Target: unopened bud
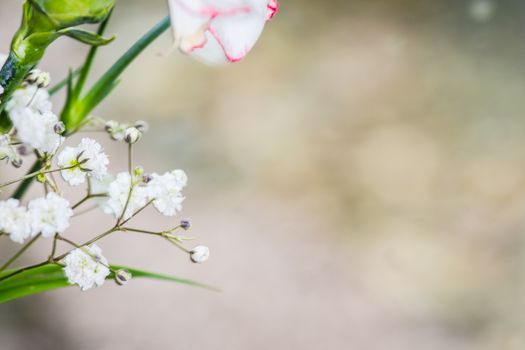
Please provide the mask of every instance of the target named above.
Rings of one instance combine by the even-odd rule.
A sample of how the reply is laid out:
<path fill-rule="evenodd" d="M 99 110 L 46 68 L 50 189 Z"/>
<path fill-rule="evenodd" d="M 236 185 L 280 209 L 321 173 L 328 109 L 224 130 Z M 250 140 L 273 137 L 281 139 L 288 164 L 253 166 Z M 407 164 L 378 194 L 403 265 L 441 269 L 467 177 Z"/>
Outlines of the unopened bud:
<path fill-rule="evenodd" d="M 105 123 L 105 130 L 110 133 L 114 131 L 118 126 L 118 122 L 114 120 L 110 120 Z"/>
<path fill-rule="evenodd" d="M 60 135 L 65 131 L 65 127 L 64 123 L 60 121 L 54 125 L 54 129 L 55 133 L 59 134 Z"/>
<path fill-rule="evenodd" d="M 115 280 L 117 284 L 121 286 L 126 284 L 132 278 L 132 274 L 128 271 L 124 269 L 121 269 L 115 272 Z"/>
<path fill-rule="evenodd" d="M 149 129 L 149 124 L 145 121 L 141 120 L 137 120 L 139 121 L 136 121 L 134 126 L 140 131 L 143 132 L 147 132 Z"/>
<path fill-rule="evenodd" d="M 32 151 L 32 147 L 31 147 L 26 144 L 20 144 L 16 149 L 17 153 L 22 156 L 25 156 L 31 153 Z"/>
<path fill-rule="evenodd" d="M 36 176 L 36 180 L 41 183 L 46 183 L 47 180 L 45 174 L 41 173 L 40 173 Z"/>
<path fill-rule="evenodd" d="M 48 72 L 44 72 L 38 69 L 33 69 L 26 78 L 26 80 L 29 84 L 33 84 L 37 85 L 38 88 L 47 88 L 50 84 L 51 80 L 50 76 Z"/>
<path fill-rule="evenodd" d="M 146 175 L 143 175 L 142 179 L 143 183 L 147 184 L 147 183 L 151 182 L 153 178 L 152 175 L 148 174 L 144 174 Z"/>
<path fill-rule="evenodd" d="M 202 263 L 206 261 L 209 257 L 210 252 L 208 247 L 204 246 L 197 246 L 191 250 L 190 253 L 190 258 L 192 262 L 197 263 Z"/>
<path fill-rule="evenodd" d="M 180 224 L 181 228 L 185 229 L 183 230 L 187 230 L 191 227 L 191 223 L 189 219 L 185 219 L 181 220 Z"/>
<path fill-rule="evenodd" d="M 37 82 L 38 76 L 43 72 L 39 69 L 32 69 L 26 77 L 25 81 L 31 84 L 33 84 Z"/>
<path fill-rule="evenodd" d="M 140 166 L 136 166 L 138 167 L 135 167 L 134 172 L 135 176 L 139 176 L 143 174 L 144 172 L 144 168 Z"/>
<path fill-rule="evenodd" d="M 127 128 L 125 132 L 124 139 L 127 143 L 132 144 L 136 143 L 141 137 L 141 132 L 135 127 L 129 127 L 131 128 Z"/>
<path fill-rule="evenodd" d="M 15 158 L 11 160 L 11 164 L 16 168 L 20 168 L 22 166 L 23 162 L 24 161 L 20 158 Z"/>

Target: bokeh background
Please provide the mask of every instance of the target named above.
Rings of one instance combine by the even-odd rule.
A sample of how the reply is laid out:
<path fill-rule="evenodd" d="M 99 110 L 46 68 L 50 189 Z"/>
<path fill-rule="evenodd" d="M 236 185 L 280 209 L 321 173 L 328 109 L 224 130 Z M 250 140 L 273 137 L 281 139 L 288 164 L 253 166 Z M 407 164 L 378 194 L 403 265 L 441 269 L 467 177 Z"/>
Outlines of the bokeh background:
<path fill-rule="evenodd" d="M 123 288 L 110 283 L 84 293 L 73 287 L 0 305 L 0 349 L 30 349 L 360 349 L 522 350 L 525 346 L 525 70 L 525 3 L 520 0 L 346 0 L 334 1 L 281 0 L 281 9 L 245 62 L 212 69 L 170 50 L 171 36 L 166 34 L 125 71 L 121 85 L 95 113 L 104 118 L 128 121 L 147 119 L 152 126 L 137 148 L 136 162 L 152 172 L 184 168 L 190 177 L 182 216 L 168 220 L 151 211 L 136 219 L 134 226 L 163 229 L 185 216 L 193 220 L 192 234 L 213 250 L 209 263 L 197 266 L 166 242 L 145 236 L 118 233 L 100 243 L 110 262 L 188 277 L 222 287 L 221 294 L 158 281 L 134 280 Z M 135 39 L 167 13 L 164 1 L 120 1 L 108 31 L 119 38 L 99 53 L 93 73 L 101 74 Z M 70 67 L 80 66 L 87 48 L 65 38 L 54 43 L 40 66 L 59 81 Z M 0 1 L 0 51 L 6 52 L 20 17 L 20 0 Z M 80 241 L 112 224 L 112 220 L 97 211 L 78 218 L 67 236 Z M 93 133 L 111 155 L 111 171 L 125 170 L 125 146 Z M 42 241 L 22 262 L 38 262 L 47 254 L 50 242 Z M 2 260 L 11 255 L 17 246 L 4 239 L 0 249 Z M 1 177 L 9 180 L 18 174 L 2 166 Z M 59 113 L 62 96 L 55 97 L 55 111 Z M 78 190 L 70 195 L 72 201 L 82 195 Z M 35 187 L 29 196 L 42 193 Z"/>

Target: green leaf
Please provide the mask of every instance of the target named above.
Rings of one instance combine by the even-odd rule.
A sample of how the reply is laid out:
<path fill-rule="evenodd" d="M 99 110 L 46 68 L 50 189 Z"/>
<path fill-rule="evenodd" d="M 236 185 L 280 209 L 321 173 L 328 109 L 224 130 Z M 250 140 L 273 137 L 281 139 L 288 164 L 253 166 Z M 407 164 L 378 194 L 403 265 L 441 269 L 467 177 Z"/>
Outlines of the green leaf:
<path fill-rule="evenodd" d="M 45 264 L 40 266 L 21 272 L 0 282 L 0 303 L 2 303 L 27 296 L 60 288 L 72 286 L 67 280 L 60 265 L 56 264 Z M 124 269 L 128 270 L 133 276 L 133 278 L 146 278 L 169 281 L 217 291 L 216 288 L 194 281 L 173 276 L 148 272 L 123 266 L 111 265 L 112 270 Z M 15 270 L 0 272 L 0 278 L 12 274 Z M 106 279 L 113 279 L 115 274 L 111 273 Z"/>
<path fill-rule="evenodd" d="M 88 45 L 97 46 L 107 45 L 115 39 L 115 36 L 109 38 L 105 38 L 95 33 L 79 29 L 67 28 L 57 32 L 70 37 Z"/>

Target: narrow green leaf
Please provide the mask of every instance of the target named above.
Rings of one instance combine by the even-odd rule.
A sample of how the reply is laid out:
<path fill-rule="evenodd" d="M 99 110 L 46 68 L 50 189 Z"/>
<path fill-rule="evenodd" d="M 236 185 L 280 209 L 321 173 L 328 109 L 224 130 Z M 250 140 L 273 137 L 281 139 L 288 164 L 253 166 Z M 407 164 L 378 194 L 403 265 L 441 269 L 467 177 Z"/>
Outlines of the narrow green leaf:
<path fill-rule="evenodd" d="M 131 268 L 123 266 L 111 265 L 112 269 L 116 270 L 121 269 L 125 269 L 129 271 L 133 276 L 133 278 L 140 277 L 161 280 L 170 281 L 210 290 L 216 291 L 220 291 L 220 289 L 216 287 L 205 284 L 191 280 L 177 277 L 176 276 L 154 273 L 136 269 Z M 112 274 L 107 278 L 113 278 Z"/>
<path fill-rule="evenodd" d="M 116 61 L 102 77 L 92 86 L 83 99 L 84 107 L 78 118 L 79 122 L 101 102 L 101 97 L 106 96 L 108 93 L 102 90 L 106 90 L 108 85 L 112 84 L 119 78 L 121 74 L 127 67 L 145 48 L 170 27 L 170 17 L 168 15 L 163 19 L 142 37 Z"/>
<path fill-rule="evenodd" d="M 64 274 L 61 266 L 57 264 L 46 264 L 19 273 L 0 282 L 0 303 L 2 303 L 27 296 L 60 288 L 72 286 L 68 282 Z M 198 282 L 173 276 L 154 273 L 131 268 L 123 266 L 111 265 L 112 270 L 125 269 L 133 274 L 133 278 L 146 278 L 169 281 L 217 291 L 218 289 Z M 12 274 L 14 270 L 0 272 L 0 278 Z M 111 273 L 106 279 L 113 279 L 115 274 Z"/>

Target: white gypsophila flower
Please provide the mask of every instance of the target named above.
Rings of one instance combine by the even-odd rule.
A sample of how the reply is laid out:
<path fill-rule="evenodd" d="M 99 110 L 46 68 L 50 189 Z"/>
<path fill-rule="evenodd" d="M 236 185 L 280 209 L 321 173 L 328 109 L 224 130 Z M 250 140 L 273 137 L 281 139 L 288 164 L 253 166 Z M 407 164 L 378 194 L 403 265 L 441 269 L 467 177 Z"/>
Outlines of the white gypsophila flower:
<path fill-rule="evenodd" d="M 16 90 L 13 94 L 11 98 L 6 105 L 6 110 L 10 113 L 16 110 L 24 110 L 28 109 L 32 111 L 42 113 L 46 112 L 50 112 L 52 108 L 52 104 L 50 100 L 50 96 L 48 92 L 44 89 L 40 89 L 36 86 L 32 85 L 27 86 Z"/>
<path fill-rule="evenodd" d="M 128 200 L 131 182 L 131 177 L 129 173 L 125 172 L 117 174 L 116 179 L 108 186 L 108 199 L 103 209 L 106 214 L 113 214 L 117 219 L 121 216 Z M 134 186 L 134 187 L 124 214 L 123 217 L 124 220 L 129 219 L 133 214 L 136 211 L 142 207 L 147 203 L 147 193 L 146 188 L 138 184 Z"/>
<path fill-rule="evenodd" d="M 73 213 L 73 212 L 68 201 L 52 191 L 47 196 L 35 199 L 29 202 L 28 207 L 28 212 L 31 222 L 33 236 L 39 233 L 41 233 L 43 237 L 51 237 L 56 233 L 61 233 L 69 227 L 69 221 Z"/>
<path fill-rule="evenodd" d="M 195 263 L 202 263 L 206 261 L 209 257 L 210 253 L 209 248 L 205 246 L 197 246 L 191 250 L 190 253 L 190 259 Z"/>
<path fill-rule="evenodd" d="M 28 144 L 41 152 L 50 153 L 54 153 L 63 141 L 63 137 L 56 133 L 54 129 L 56 124 L 59 122 L 57 116 L 50 111 L 40 113 L 29 108 L 18 108 L 11 111 L 9 115 L 17 132 L 17 137 L 24 143 Z"/>
<path fill-rule="evenodd" d="M 12 241 L 22 244 L 25 240 L 31 236 L 31 224 L 25 207 L 19 205 L 19 201 L 15 199 L 11 198 L 5 201 L 0 201 L 0 231 L 8 234 Z"/>
<path fill-rule="evenodd" d="M 9 161 L 17 160 L 19 157 L 18 155 L 11 145 L 11 139 L 9 135 L 7 134 L 3 134 L 5 135 L 0 135 L 0 160 L 6 159 Z"/>
<path fill-rule="evenodd" d="M 83 292 L 95 286 L 100 286 L 104 283 L 105 279 L 110 273 L 107 259 L 102 255 L 102 251 L 95 243 L 90 246 L 83 246 L 85 247 L 75 249 L 68 254 L 63 260 L 65 266 L 63 270 L 70 284 L 77 284 Z"/>
<path fill-rule="evenodd" d="M 109 186 L 116 178 L 110 173 L 108 173 L 99 179 L 95 178 L 91 179 L 91 195 L 97 195 L 93 199 L 102 210 L 107 206 Z M 107 196 L 101 196 L 105 194 Z"/>
<path fill-rule="evenodd" d="M 83 138 L 77 147 L 65 147 L 63 151 L 59 153 L 57 163 L 60 168 L 70 168 L 61 171 L 62 178 L 71 185 L 74 186 L 84 183 L 87 176 L 100 179 L 107 174 L 107 166 L 109 162 L 107 155 L 103 151 L 101 145 L 95 140 L 88 138 Z"/>
<path fill-rule="evenodd" d="M 160 213 L 166 216 L 172 216 L 182 209 L 182 203 L 185 198 L 181 192 L 187 183 L 187 177 L 183 170 L 177 170 L 160 175 L 155 173 L 151 175 L 152 179 L 147 186 L 149 200 L 153 200 L 153 204 Z"/>

